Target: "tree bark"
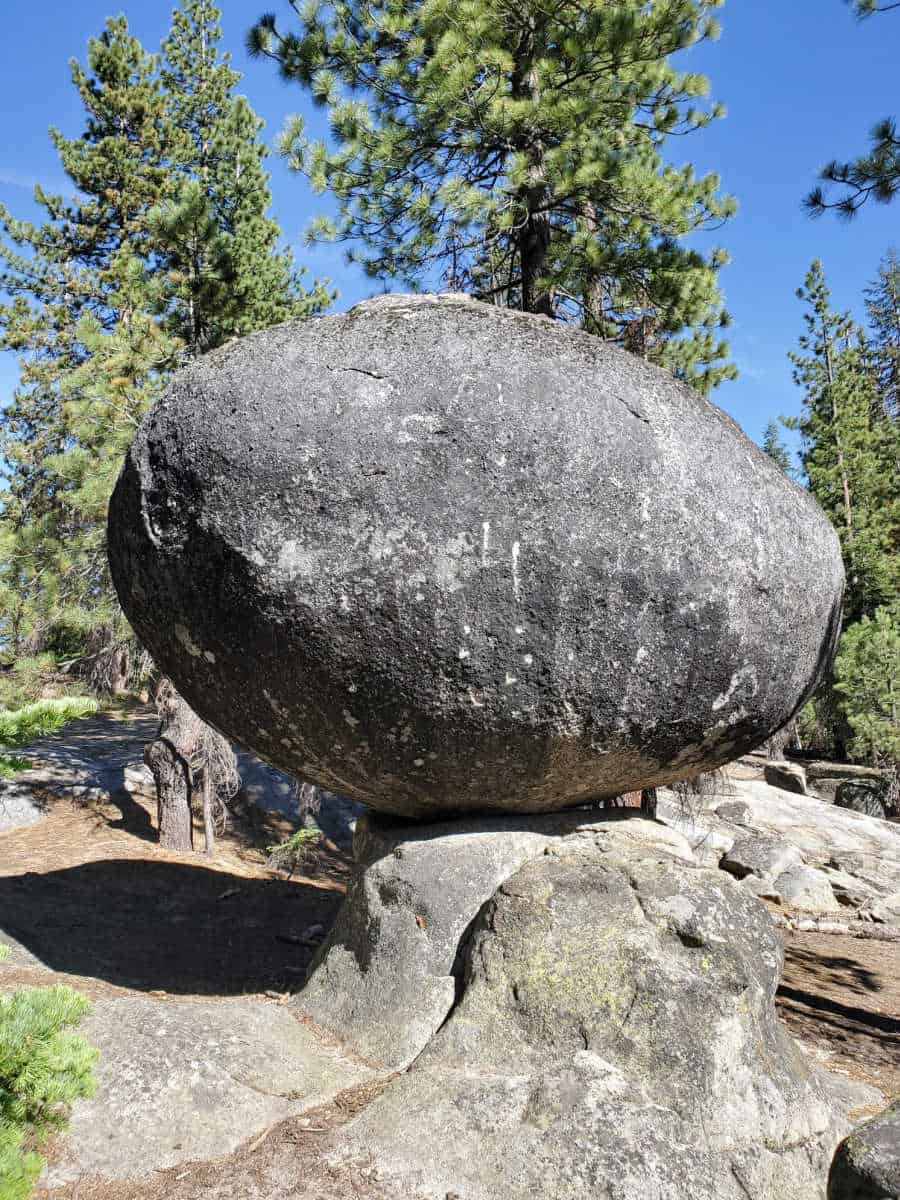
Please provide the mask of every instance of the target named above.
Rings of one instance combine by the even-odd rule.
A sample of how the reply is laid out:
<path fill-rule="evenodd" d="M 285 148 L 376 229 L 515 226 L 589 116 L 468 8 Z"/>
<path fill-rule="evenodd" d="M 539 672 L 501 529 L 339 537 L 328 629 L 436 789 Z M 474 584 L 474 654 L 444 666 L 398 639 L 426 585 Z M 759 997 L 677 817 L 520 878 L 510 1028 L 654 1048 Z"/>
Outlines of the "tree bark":
<path fill-rule="evenodd" d="M 215 825 L 212 806 L 212 785 L 209 775 L 209 771 L 205 770 L 203 775 L 202 794 L 204 830 L 205 842 L 205 853 L 207 857 L 213 857 L 215 852 Z"/>
<path fill-rule="evenodd" d="M 224 811 L 228 801 L 238 790 L 241 782 L 234 754 L 229 742 L 219 733 L 204 723 L 177 691 L 169 678 L 163 677 L 157 685 L 156 703 L 160 724 L 156 739 L 145 749 L 144 760 L 153 773 L 157 791 L 160 844 L 172 849 L 193 850 L 192 796 L 199 781 L 202 801 L 206 855 L 212 856 L 215 849 L 215 830 L 218 805 Z"/>
<path fill-rule="evenodd" d="M 191 780 L 189 764 L 165 736 L 159 736 L 145 748 L 144 759 L 153 774 L 156 786 L 160 845 L 169 849 L 188 851 L 193 850 L 193 826 L 191 806 Z"/>

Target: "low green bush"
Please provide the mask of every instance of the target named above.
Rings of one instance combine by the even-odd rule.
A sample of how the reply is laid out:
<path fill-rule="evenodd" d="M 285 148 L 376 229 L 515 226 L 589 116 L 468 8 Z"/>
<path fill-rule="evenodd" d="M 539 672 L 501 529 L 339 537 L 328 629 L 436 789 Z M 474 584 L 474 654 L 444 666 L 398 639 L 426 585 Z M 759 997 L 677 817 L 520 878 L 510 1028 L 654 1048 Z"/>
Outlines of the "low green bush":
<path fill-rule="evenodd" d="M 0 997 L 0 1200 L 27 1200 L 44 1162 L 38 1150 L 52 1132 L 66 1127 L 70 1105 L 78 1098 L 92 1095 L 95 1089 L 94 1069 L 98 1054 L 74 1029 L 91 1009 L 89 1001 L 66 986 L 43 988 L 25 988 Z"/>

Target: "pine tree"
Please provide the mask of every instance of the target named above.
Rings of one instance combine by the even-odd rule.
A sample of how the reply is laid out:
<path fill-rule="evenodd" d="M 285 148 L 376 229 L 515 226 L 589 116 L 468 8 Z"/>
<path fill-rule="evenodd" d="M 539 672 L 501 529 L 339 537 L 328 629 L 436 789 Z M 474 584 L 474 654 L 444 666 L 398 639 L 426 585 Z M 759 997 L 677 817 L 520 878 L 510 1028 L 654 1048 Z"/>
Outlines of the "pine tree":
<path fill-rule="evenodd" d="M 872 617 L 865 616 L 843 634 L 835 666 L 836 688 L 853 734 L 852 753 L 893 771 L 895 787 L 900 781 L 900 652 L 900 604 L 879 608 Z"/>
<path fill-rule="evenodd" d="M 770 421 L 765 429 L 762 442 L 762 448 L 786 475 L 793 476 L 793 466 L 790 452 L 780 436 L 778 426 L 775 421 Z"/>
<path fill-rule="evenodd" d="M 797 295 L 805 304 L 806 333 L 799 339 L 800 353 L 791 354 L 795 380 L 804 390 L 803 413 L 795 423 L 802 437 L 801 460 L 809 487 L 838 530 L 848 578 L 846 616 L 851 623 L 900 597 L 900 481 L 895 470 L 898 428 L 877 418 L 876 390 L 868 345 L 849 315 L 833 312 L 822 265 L 817 259 Z"/>
<path fill-rule="evenodd" d="M 106 664 L 115 659 L 126 635 L 110 588 L 96 526 L 68 501 L 78 486 L 60 466 L 70 454 L 73 466 L 82 451 L 71 425 L 72 395 L 66 386 L 91 361 L 91 351 L 81 335 L 86 328 L 109 334 L 132 313 L 120 300 L 134 254 L 151 253 L 143 213 L 172 187 L 164 162 L 161 135 L 165 111 L 154 60 L 129 33 L 123 17 L 108 21 L 104 33 L 89 43 L 87 69 L 72 61 L 71 76 L 86 113 L 85 134 L 71 140 L 50 131 L 62 165 L 77 191 L 71 202 L 36 188 L 35 199 L 45 212 L 42 224 L 19 221 L 0 206 L 0 286 L 11 299 L 0 307 L 0 346 L 20 354 L 20 383 L 10 404 L 0 414 L 0 454 L 7 462 L 9 487 L 4 496 L 0 538 L 6 552 L 0 570 L 0 598 L 3 639 L 16 657 L 50 648 L 65 654 L 88 649 L 91 639 L 108 649 Z"/>
<path fill-rule="evenodd" d="M 865 291 L 874 369 L 877 375 L 880 411 L 887 418 L 900 422 L 900 256 L 895 249 L 890 249 L 880 264 L 877 280 Z"/>
<path fill-rule="evenodd" d="M 300 288 L 289 254 L 279 251 L 280 228 L 267 214 L 271 199 L 263 163 L 268 151 L 258 138 L 263 125 L 244 98 L 232 93 L 240 77 L 230 64 L 230 55 L 219 53 L 220 11 L 208 0 L 183 0 L 182 8 L 174 12 L 171 33 L 164 43 L 160 82 L 169 101 L 170 160 L 179 174 L 177 195 L 152 209 L 149 220 L 171 288 L 170 328 L 192 352 L 202 352 L 228 339 L 294 317 L 305 317 L 327 305 L 328 293 L 317 284 L 308 294 Z"/>
<path fill-rule="evenodd" d="M 814 188 L 805 199 L 805 206 L 812 216 L 817 216 L 832 208 L 845 220 L 854 217 L 862 206 L 870 200 L 880 203 L 890 203 L 900 190 L 900 133 L 893 117 L 878 122 L 871 130 L 869 152 L 856 159 L 842 162 L 834 160 L 821 169 L 820 177 L 825 184 L 837 185 L 845 189 L 838 200 L 829 200 L 826 188 L 820 185 Z M 900 8 L 894 0 L 848 0 L 859 19 Z"/>
<path fill-rule="evenodd" d="M 301 287 L 288 255 L 278 249 L 278 227 L 267 215 L 270 198 L 258 136 L 260 123 L 244 99 L 232 93 L 238 77 L 218 52 L 218 12 L 205 0 L 188 0 L 175 14 L 162 58 L 147 54 L 118 17 L 89 45 L 87 67 L 72 63 L 72 78 L 85 109 L 85 130 L 79 139 L 51 133 L 62 165 L 78 191 L 71 202 L 36 191 L 45 216 L 40 224 L 21 222 L 0 208 L 0 285 L 10 298 L 0 309 L 0 345 L 21 355 L 21 384 L 0 418 L 0 455 L 8 463 L 9 483 L 0 520 L 0 640 L 16 657 L 50 649 L 62 657 L 82 658 L 95 684 L 121 685 L 130 672 L 131 635 L 115 600 L 105 563 L 105 505 L 137 423 L 182 357 L 289 316 L 308 316 L 329 299 L 322 286 Z"/>
<path fill-rule="evenodd" d="M 530 0 L 333 0 L 300 7 L 300 33 L 279 33 L 274 16 L 264 16 L 248 36 L 249 51 L 276 59 L 285 78 L 299 81 L 328 112 L 335 149 L 307 140 L 299 117 L 289 122 L 280 144 L 290 163 L 340 200 L 339 222 L 317 221 L 310 234 L 363 244 L 360 261 L 371 277 L 418 287 L 440 280 L 483 299 L 580 322 L 589 330 L 660 362 L 704 390 L 735 373 L 718 330 L 727 321 L 715 278 L 726 256 L 719 249 L 706 256 L 682 243 L 687 234 L 719 224 L 735 209 L 731 199 L 718 195 L 719 178 L 663 164 L 665 139 L 702 128 L 722 110 L 702 103 L 709 85 L 703 76 L 674 69 L 670 56 L 718 33 L 713 14 L 722 0 L 623 0 L 562 0 L 551 6 Z"/>

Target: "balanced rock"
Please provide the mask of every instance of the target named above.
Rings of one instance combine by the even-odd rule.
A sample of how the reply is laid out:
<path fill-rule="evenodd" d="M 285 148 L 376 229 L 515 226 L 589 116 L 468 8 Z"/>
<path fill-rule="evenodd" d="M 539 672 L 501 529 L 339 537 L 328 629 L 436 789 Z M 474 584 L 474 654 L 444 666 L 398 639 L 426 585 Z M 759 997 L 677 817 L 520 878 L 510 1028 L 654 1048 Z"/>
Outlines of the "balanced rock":
<path fill-rule="evenodd" d="M 840 619 L 843 575 L 837 537 L 811 497 L 788 479 L 721 410 L 664 371 L 566 326 L 452 296 L 392 297 L 370 301 L 344 314 L 272 328 L 209 354 L 178 374 L 134 441 L 111 504 L 109 540 L 112 573 L 123 607 L 154 659 L 203 718 L 287 772 L 387 812 L 420 819 L 478 810 L 551 811 L 677 779 L 733 759 L 781 727 L 809 694 L 829 660 Z"/>

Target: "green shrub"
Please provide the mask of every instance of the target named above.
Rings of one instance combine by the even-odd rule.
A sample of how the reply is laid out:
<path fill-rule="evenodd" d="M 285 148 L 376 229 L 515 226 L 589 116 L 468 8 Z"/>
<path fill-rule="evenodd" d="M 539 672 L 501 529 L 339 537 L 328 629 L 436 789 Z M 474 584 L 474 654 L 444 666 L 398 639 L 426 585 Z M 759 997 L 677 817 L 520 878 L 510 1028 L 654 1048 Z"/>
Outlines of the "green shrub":
<path fill-rule="evenodd" d="M 57 730 L 70 720 L 89 715 L 97 710 L 97 702 L 90 698 L 67 698 L 36 701 L 14 710 L 0 711 L 0 776 L 9 777 L 28 767 L 28 760 L 11 753 L 14 749 Z"/>
<path fill-rule="evenodd" d="M 94 1070 L 98 1052 L 72 1030 L 91 1009 L 87 999 L 63 985 L 49 988 L 26 988 L 0 997 L 0 1200 L 26 1200 L 44 1163 L 37 1150 L 51 1132 L 66 1127 L 69 1105 L 80 1097 L 92 1095 L 95 1089 Z"/>
<path fill-rule="evenodd" d="M 272 869 L 286 870 L 291 874 L 300 866 L 320 840 L 322 836 L 321 831 L 314 829 L 303 828 L 298 830 L 285 842 L 267 847 L 267 866 Z"/>
<path fill-rule="evenodd" d="M 52 654 L 45 653 L 37 656 L 17 658 L 6 665 L 12 668 L 0 672 L 0 710 L 20 708 L 39 699 L 46 684 L 48 676 L 58 674 L 58 663 Z M 71 685 L 74 690 L 78 682 L 73 679 Z"/>

